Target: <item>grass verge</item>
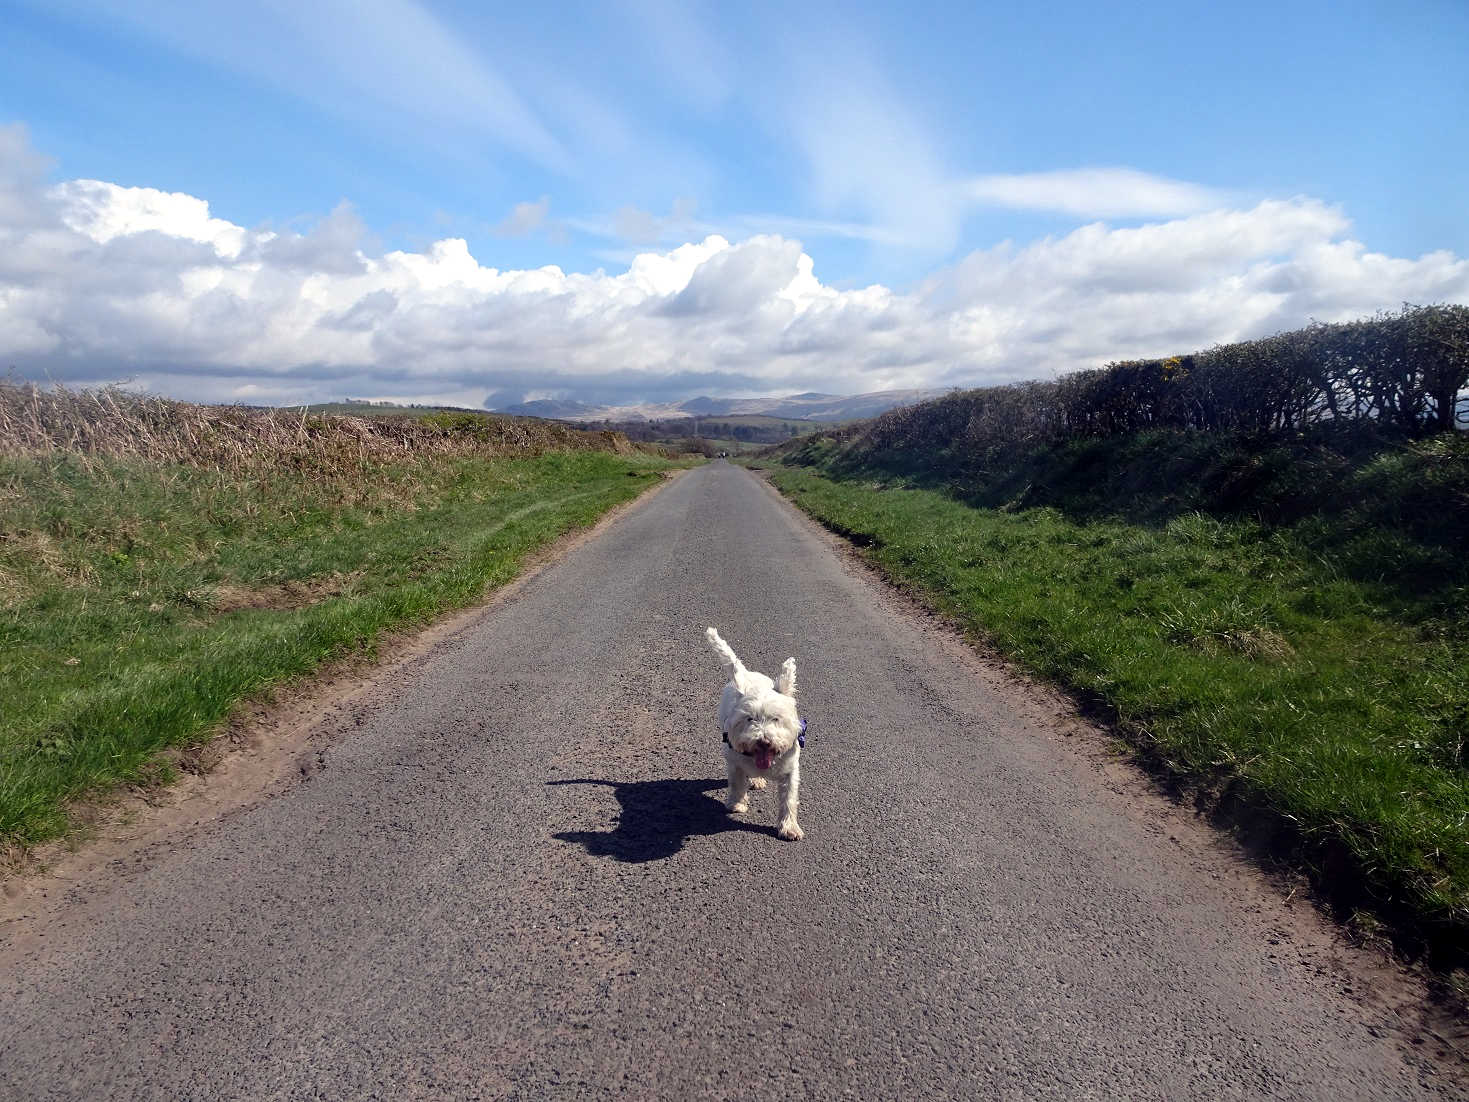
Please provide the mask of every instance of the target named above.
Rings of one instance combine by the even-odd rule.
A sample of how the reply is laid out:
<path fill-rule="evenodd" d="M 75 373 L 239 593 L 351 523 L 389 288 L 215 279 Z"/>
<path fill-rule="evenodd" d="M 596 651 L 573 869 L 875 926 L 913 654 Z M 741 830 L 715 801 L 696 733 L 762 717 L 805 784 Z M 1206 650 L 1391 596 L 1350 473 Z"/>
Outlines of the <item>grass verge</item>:
<path fill-rule="evenodd" d="M 1462 966 L 1469 951 L 1469 710 L 1469 621 L 1460 602 L 1406 601 L 1396 587 L 1346 569 L 1306 531 L 1271 527 L 1251 519 L 1185 512 L 1149 523 L 1101 516 L 1070 516 L 1055 507 L 975 507 L 949 493 L 856 476 L 834 479 L 807 467 L 780 467 L 770 471 L 772 482 L 811 516 L 858 544 L 887 574 L 1026 667 L 1066 687 L 1108 716 L 1154 765 L 1214 800 L 1234 822 L 1268 822 L 1273 848 L 1302 860 L 1328 898 L 1346 909 L 1371 911 L 1442 966 Z"/>
<path fill-rule="evenodd" d="M 320 478 L 317 471 L 264 460 L 229 469 L 140 457 L 48 452 L 0 457 L 0 843 L 30 844 L 65 832 L 69 800 L 156 772 L 161 749 L 206 740 L 238 701 L 338 656 L 369 652 L 382 634 L 469 604 L 514 576 L 528 553 L 641 493 L 671 464 L 652 455 L 585 450 L 523 456 L 400 452 L 358 463 L 347 477 Z"/>

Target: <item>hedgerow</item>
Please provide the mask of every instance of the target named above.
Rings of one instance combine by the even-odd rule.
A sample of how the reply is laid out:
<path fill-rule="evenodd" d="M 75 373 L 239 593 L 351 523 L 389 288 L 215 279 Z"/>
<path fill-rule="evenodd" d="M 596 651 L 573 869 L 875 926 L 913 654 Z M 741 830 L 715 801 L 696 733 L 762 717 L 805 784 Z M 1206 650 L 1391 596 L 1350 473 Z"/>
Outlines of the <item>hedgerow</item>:
<path fill-rule="evenodd" d="M 1122 436 L 1159 428 L 1263 434 L 1329 423 L 1360 423 L 1411 438 L 1448 430 L 1469 421 L 1461 396 L 1469 382 L 1469 305 L 1413 306 L 1348 323 L 1314 324 L 1298 330 L 1167 358 L 1123 361 L 1045 381 L 980 388 L 889 412 L 860 427 L 823 435 L 790 450 L 821 449 L 860 439 L 862 450 L 898 456 L 910 451 L 942 465 L 974 466 L 1004 454 L 1069 439 Z"/>

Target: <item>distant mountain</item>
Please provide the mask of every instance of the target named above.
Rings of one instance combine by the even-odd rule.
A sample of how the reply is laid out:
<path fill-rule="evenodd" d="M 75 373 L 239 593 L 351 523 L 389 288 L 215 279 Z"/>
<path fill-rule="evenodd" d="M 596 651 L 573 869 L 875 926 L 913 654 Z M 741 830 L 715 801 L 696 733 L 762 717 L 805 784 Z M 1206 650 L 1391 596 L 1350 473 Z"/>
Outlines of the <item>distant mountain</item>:
<path fill-rule="evenodd" d="M 730 412 L 759 412 L 774 416 L 822 421 L 846 421 L 873 417 L 891 408 L 913 404 L 948 393 L 948 389 L 911 389 L 883 391 L 844 396 L 815 393 L 806 393 L 773 400 L 762 400 L 762 409 L 741 408 Z"/>
<path fill-rule="evenodd" d="M 707 397 L 699 397 L 679 403 L 672 407 L 681 413 L 699 416 L 725 415 L 730 414 L 733 400 L 726 399 L 715 399 Z"/>
<path fill-rule="evenodd" d="M 501 407 L 497 412 L 550 419 L 573 420 L 601 419 L 598 415 L 598 411 L 604 408 L 573 400 L 553 400 L 543 399 Z"/>
<path fill-rule="evenodd" d="M 500 407 L 500 412 L 553 419 L 583 421 L 629 421 L 760 414 L 776 417 L 831 422 L 869 418 L 895 407 L 913 404 L 948 393 L 950 388 L 882 391 L 856 395 L 834 395 L 812 392 L 793 395 L 756 398 L 714 398 L 703 396 L 676 403 L 598 406 L 574 400 L 539 400 Z"/>

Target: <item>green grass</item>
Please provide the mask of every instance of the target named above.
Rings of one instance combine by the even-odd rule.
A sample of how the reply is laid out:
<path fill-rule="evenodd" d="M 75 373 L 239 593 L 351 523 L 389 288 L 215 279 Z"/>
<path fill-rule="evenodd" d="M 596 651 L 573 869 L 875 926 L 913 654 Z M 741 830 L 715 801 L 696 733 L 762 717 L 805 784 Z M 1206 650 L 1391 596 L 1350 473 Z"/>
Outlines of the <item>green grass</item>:
<path fill-rule="evenodd" d="M 859 544 L 880 567 L 1004 653 L 1102 708 L 1151 759 L 1176 777 L 1228 795 L 1236 806 L 1268 814 L 1294 834 L 1293 846 L 1329 891 L 1331 877 L 1351 877 L 1374 909 L 1405 914 L 1435 944 L 1469 945 L 1469 620 L 1462 602 L 1443 601 L 1445 579 L 1435 574 L 1431 600 L 1408 600 L 1393 580 L 1363 566 L 1369 552 L 1380 566 L 1414 547 L 1383 528 L 1376 552 L 1365 527 L 1347 544 L 1333 546 L 1309 523 L 1275 528 L 1250 519 L 1183 512 L 1151 522 L 1065 513 L 1053 507 L 976 507 L 946 492 L 857 477 L 832 479 L 808 468 L 776 467 L 771 479 L 805 511 Z"/>
<path fill-rule="evenodd" d="M 31 843 L 65 832 L 69 800 L 149 773 L 163 748 L 207 739 L 238 701 L 337 657 L 368 652 L 386 630 L 425 622 L 443 611 L 466 605 L 515 575 L 528 552 L 639 494 L 669 465 L 651 456 L 585 451 L 506 458 L 419 456 L 363 469 L 351 480 L 304 477 L 283 466 L 251 475 L 148 461 L 49 456 L 0 458 L 0 843 Z"/>

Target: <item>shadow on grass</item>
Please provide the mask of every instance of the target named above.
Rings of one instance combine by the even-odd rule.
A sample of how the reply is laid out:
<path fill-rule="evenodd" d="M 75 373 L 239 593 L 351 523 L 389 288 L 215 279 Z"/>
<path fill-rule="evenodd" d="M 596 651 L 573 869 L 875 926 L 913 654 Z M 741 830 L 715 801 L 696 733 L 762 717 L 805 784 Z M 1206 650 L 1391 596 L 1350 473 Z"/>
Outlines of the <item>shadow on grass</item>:
<path fill-rule="evenodd" d="M 563 832 L 553 835 L 556 839 L 582 845 L 589 854 L 636 864 L 665 859 L 677 854 L 690 838 L 738 830 L 774 835 L 773 827 L 754 825 L 728 815 L 722 801 L 704 794 L 726 786 L 724 778 L 704 780 L 664 780 L 633 782 L 619 782 L 597 779 L 570 779 L 547 781 L 548 785 L 598 785 L 612 788 L 621 808 L 619 820 L 612 830 Z"/>
<path fill-rule="evenodd" d="M 902 449 L 838 451 L 807 463 L 787 456 L 787 463 L 838 481 L 873 483 L 938 492 L 974 509 L 1018 513 L 1037 508 L 1053 509 L 1074 524 L 1108 521 L 1159 529 L 1185 514 L 1200 512 L 1223 520 L 1251 522 L 1288 535 L 1301 553 L 1368 585 L 1406 619 L 1457 618 L 1463 602 L 1469 534 L 1460 512 L 1444 506 L 1469 494 L 1469 435 L 1458 432 L 1414 440 L 1377 426 L 1352 424 L 1256 434 L 1155 429 L 1120 436 L 1079 438 L 983 453 L 916 438 Z"/>

